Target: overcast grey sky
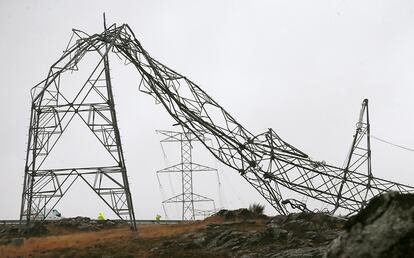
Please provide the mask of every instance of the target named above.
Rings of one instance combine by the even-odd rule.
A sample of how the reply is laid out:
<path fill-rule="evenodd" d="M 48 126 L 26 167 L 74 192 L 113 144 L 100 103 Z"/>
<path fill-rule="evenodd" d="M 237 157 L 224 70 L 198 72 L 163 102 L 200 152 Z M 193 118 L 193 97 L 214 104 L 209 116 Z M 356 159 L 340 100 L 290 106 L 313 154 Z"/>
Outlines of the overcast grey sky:
<path fill-rule="evenodd" d="M 365 98 L 370 99 L 370 116 L 373 135 L 405 146 L 414 147 L 413 99 L 414 95 L 414 3 L 410 1 L 161 1 L 13 1 L 0 0 L 0 85 L 1 89 L 0 114 L 1 121 L 0 134 L 0 218 L 17 218 L 19 214 L 30 107 L 30 88 L 46 77 L 50 65 L 61 55 L 74 27 L 92 33 L 103 31 L 102 13 L 106 12 L 108 23 L 128 23 L 145 48 L 153 57 L 197 83 L 253 134 L 258 134 L 271 127 L 285 140 L 318 160 L 341 166 L 351 143 L 361 102 Z M 155 129 L 171 129 L 172 120 L 162 108 L 154 104 L 154 99 L 137 91 L 138 77 L 131 68 L 112 58 L 112 73 L 118 115 L 137 218 L 151 218 L 162 211 L 161 200 L 173 194 L 169 180 L 164 177 L 162 193 L 155 176 L 155 171 L 177 160 L 172 153 L 179 148 L 167 147 L 167 161 L 163 156 Z M 216 198 L 217 205 L 229 208 L 245 207 L 255 201 L 266 203 L 236 172 L 219 164 L 200 151 L 198 162 L 218 167 L 222 185 L 222 195 L 218 191 L 216 175 L 201 175 L 196 181 L 196 192 Z M 413 153 L 394 148 L 372 140 L 373 173 L 379 177 L 414 185 Z M 57 207 L 66 216 L 85 215 L 95 217 L 100 210 L 108 213 L 101 202 L 79 183 Z M 80 144 L 89 143 L 80 132 L 74 132 L 65 142 Z M 54 155 L 64 164 L 64 155 L 74 151 L 74 147 L 62 148 Z M 77 154 L 92 160 L 98 157 L 98 151 Z M 172 179 L 176 195 L 180 185 Z M 275 213 L 267 204 L 267 213 Z M 172 219 L 176 209 L 171 207 Z"/>

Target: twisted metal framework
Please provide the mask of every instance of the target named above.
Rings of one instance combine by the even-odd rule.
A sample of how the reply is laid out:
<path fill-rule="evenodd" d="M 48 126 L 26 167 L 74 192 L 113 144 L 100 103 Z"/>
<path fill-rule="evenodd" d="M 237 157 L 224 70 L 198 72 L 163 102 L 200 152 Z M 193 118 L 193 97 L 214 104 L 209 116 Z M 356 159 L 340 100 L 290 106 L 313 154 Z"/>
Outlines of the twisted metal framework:
<path fill-rule="evenodd" d="M 241 125 L 221 106 L 197 85 L 184 76 L 172 70 L 151 57 L 144 49 L 128 25 L 117 26 L 114 24 L 100 34 L 89 35 L 78 30 L 74 30 L 75 41 L 71 41 L 63 55 L 52 67 L 47 78 L 33 89 L 32 113 L 22 205 L 21 218 L 35 216 L 41 209 L 34 200 L 60 198 L 65 193 L 63 185 L 72 181 L 58 181 L 59 174 L 80 177 L 86 181 L 86 174 L 99 175 L 105 172 L 103 177 L 113 173 L 123 175 L 123 180 L 119 187 L 132 219 L 132 205 L 122 155 L 118 155 L 119 165 L 108 168 L 99 168 L 60 170 L 43 170 L 38 167 L 42 164 L 38 160 L 46 157 L 64 130 L 70 117 L 76 115 L 83 117 L 85 122 L 102 142 L 109 152 L 116 149 L 120 154 L 119 133 L 115 124 L 112 95 L 105 95 L 101 104 L 88 105 L 83 103 L 77 104 L 61 96 L 58 83 L 61 74 L 76 70 L 77 65 L 88 52 L 99 52 L 105 61 L 110 50 L 134 66 L 142 77 L 139 89 L 155 98 L 185 131 L 193 134 L 215 157 L 228 166 L 236 170 L 281 214 L 289 212 L 282 202 L 280 186 L 326 204 L 332 213 L 342 208 L 348 215 L 359 211 L 370 198 L 387 191 L 414 192 L 414 187 L 374 177 L 370 172 L 360 172 L 363 166 L 352 165 L 358 149 L 354 147 L 350 155 L 351 160 L 345 169 L 312 160 L 308 155 L 284 141 L 271 129 L 257 135 L 251 133 Z M 359 143 L 359 135 L 366 139 L 370 131 L 363 129 L 368 117 L 364 114 L 354 142 Z M 41 179 L 56 185 L 51 191 L 42 191 Z M 105 70 L 108 93 L 110 89 L 109 70 Z M 90 117 L 103 118 L 103 123 L 90 122 Z M 103 198 L 102 189 L 91 184 L 98 194 Z M 204 137 L 212 139 L 213 145 L 209 145 L 204 141 Z M 88 84 L 98 77 L 94 71 Z M 119 213 L 127 210 L 115 208 L 114 212 Z M 108 196 L 116 197 L 111 191 Z M 28 209 L 23 208 L 26 200 Z M 84 112 L 90 116 L 81 116 Z M 98 87 L 91 87 L 95 92 Z M 33 179 L 40 177 L 37 181 Z"/>
<path fill-rule="evenodd" d="M 193 184 L 193 172 L 200 172 L 217 171 L 217 169 L 195 163 L 192 160 L 192 142 L 200 140 L 190 133 L 169 131 L 161 130 L 157 130 L 157 132 L 167 137 L 160 141 L 161 143 L 172 142 L 179 142 L 181 146 L 181 163 L 157 171 L 157 175 L 163 173 L 181 173 L 182 193 L 167 199 L 168 200 L 163 201 L 163 205 L 169 203 L 182 203 L 182 220 L 195 220 L 196 216 L 206 214 L 205 212 L 195 209 L 194 203 L 201 202 L 208 202 L 212 203 L 215 211 L 215 204 L 213 199 L 194 193 Z M 210 139 L 204 137 L 202 141 L 206 142 Z"/>
<path fill-rule="evenodd" d="M 130 221 L 132 229 L 136 230 L 135 218 L 124 159 L 114 104 L 108 58 L 108 54 L 113 45 L 112 41 L 104 41 L 93 43 L 89 40 L 79 41 L 65 50 L 63 55 L 50 69 L 47 78 L 32 88 L 32 102 L 25 171 L 20 218 L 21 222 L 25 219 L 28 227 L 31 220 L 44 220 L 75 182 L 81 179 L 101 198 L 120 219 L 126 219 Z M 46 168 L 43 164 L 69 125 L 75 117 L 79 117 L 95 136 L 113 159 L 113 166 L 98 166 L 78 168 Z M 85 54 L 92 51 L 98 54 L 99 61 L 83 85 L 73 98 L 63 93 L 62 88 L 62 74 L 69 71 L 74 72 L 78 70 L 78 63 Z M 80 38 L 86 36 L 81 32 L 75 30 L 71 40 L 76 36 Z"/>

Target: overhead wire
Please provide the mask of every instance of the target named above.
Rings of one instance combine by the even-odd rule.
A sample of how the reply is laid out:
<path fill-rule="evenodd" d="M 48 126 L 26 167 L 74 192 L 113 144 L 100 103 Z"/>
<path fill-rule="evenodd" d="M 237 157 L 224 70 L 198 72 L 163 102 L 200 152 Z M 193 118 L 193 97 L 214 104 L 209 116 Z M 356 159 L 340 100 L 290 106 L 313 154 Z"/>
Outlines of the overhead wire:
<path fill-rule="evenodd" d="M 406 150 L 412 152 L 414 152 L 414 148 L 411 148 L 407 147 L 394 143 L 391 142 L 378 137 L 371 134 L 371 138 L 375 139 L 376 140 L 392 146 Z"/>
<path fill-rule="evenodd" d="M 222 185 L 220 179 L 219 172 L 218 168 L 216 172 L 216 173 L 218 185 L 218 189 L 219 201 L 219 206 L 220 208 L 223 207 L 223 200 Z"/>
<path fill-rule="evenodd" d="M 166 194 L 163 187 L 158 173 L 156 173 L 157 178 L 159 185 L 160 192 L 162 197 L 162 202 L 167 199 Z M 160 145 L 163 155 L 164 165 L 167 166 L 168 166 L 168 158 L 161 142 L 160 141 Z M 162 206 L 165 218 L 168 219 L 169 219 L 169 217 L 165 206 L 163 202 L 162 205 Z M 170 186 L 173 192 L 171 179 L 170 180 Z"/>
<path fill-rule="evenodd" d="M 227 177 L 226 173 L 221 170 L 220 170 L 222 175 L 223 175 L 226 182 L 229 187 L 225 187 L 228 189 L 230 189 L 233 195 L 239 202 L 239 204 L 243 204 L 245 203 L 243 198 L 239 195 L 238 196 L 237 192 L 233 186 L 231 182 L 233 180 L 231 180 Z M 231 204 L 234 202 L 230 201 L 229 200 L 229 204 Z"/>
<path fill-rule="evenodd" d="M 176 196 L 175 191 L 172 180 L 171 173 L 167 173 L 168 175 L 169 188 L 171 193 L 171 196 Z M 160 146 L 163 154 L 164 164 L 165 167 L 168 167 L 169 165 L 168 157 L 165 150 L 163 145 L 161 141 L 160 144 Z M 163 201 L 167 199 L 165 192 L 163 189 L 158 173 L 157 174 L 157 178 L 159 183 L 161 195 L 162 195 Z M 162 203 L 162 207 L 166 218 L 170 218 L 169 217 L 167 213 L 167 209 L 164 203 Z M 178 205 L 173 205 L 175 210 L 176 215 L 178 215 L 180 213 Z"/>

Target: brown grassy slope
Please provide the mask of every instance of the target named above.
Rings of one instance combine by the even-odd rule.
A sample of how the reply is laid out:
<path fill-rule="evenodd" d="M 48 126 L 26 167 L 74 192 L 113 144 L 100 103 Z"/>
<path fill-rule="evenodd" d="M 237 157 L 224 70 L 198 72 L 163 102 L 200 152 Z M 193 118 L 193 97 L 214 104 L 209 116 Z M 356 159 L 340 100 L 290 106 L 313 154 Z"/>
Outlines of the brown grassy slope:
<path fill-rule="evenodd" d="M 48 228 L 50 232 L 47 236 L 33 237 L 24 240 L 24 244 L 20 246 L 6 245 L 0 246 L 0 253 L 2 257 L 15 257 L 22 256 L 26 257 L 33 256 L 37 257 L 42 256 L 46 257 L 59 255 L 80 257 L 85 256 L 100 256 L 106 254 L 115 254 L 118 256 L 125 256 L 133 254 L 135 256 L 148 256 L 151 248 L 162 240 L 172 238 L 176 235 L 197 231 L 208 223 L 219 222 L 220 219 L 209 219 L 211 220 L 173 225 L 139 225 L 139 234 L 130 230 L 126 225 L 119 228 L 88 232 L 77 232 L 72 229 L 65 230 L 59 227 L 49 226 Z"/>

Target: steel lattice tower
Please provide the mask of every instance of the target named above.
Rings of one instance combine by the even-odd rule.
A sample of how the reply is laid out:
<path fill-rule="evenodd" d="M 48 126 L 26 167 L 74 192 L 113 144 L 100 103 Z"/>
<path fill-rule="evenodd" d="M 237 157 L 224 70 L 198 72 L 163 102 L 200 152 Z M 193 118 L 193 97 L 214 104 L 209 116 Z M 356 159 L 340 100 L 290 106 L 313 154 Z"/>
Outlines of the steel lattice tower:
<path fill-rule="evenodd" d="M 132 229 L 136 230 L 135 217 L 123 153 L 113 97 L 108 54 L 114 43 L 109 41 L 97 46 L 91 46 L 94 52 L 98 53 L 98 63 L 73 99 L 62 91 L 64 87 L 61 76 L 64 71 L 78 71 L 78 64 L 81 57 L 88 51 L 72 51 L 67 48 L 63 55 L 50 69 L 48 78 L 37 85 L 32 90 L 32 102 L 24 180 L 20 217 L 21 222 L 25 221 L 28 228 L 32 220 L 44 220 L 76 181 L 82 180 L 99 196 L 120 219 L 130 221 Z M 49 168 L 44 166 L 45 161 L 69 125 L 75 117 L 80 118 L 103 146 L 114 161 L 112 166 L 103 166 L 60 168 Z M 81 32 L 74 30 L 74 34 L 71 39 L 83 36 Z"/>
<path fill-rule="evenodd" d="M 342 197 L 347 192 L 344 192 L 344 188 L 346 189 L 348 175 L 350 171 L 355 171 L 366 174 L 366 188 L 365 192 L 361 192 L 360 195 L 363 196 L 361 203 L 361 208 L 365 207 L 369 199 L 368 200 L 372 186 L 372 181 L 373 177 L 372 173 L 371 156 L 371 142 L 370 127 L 369 116 L 368 99 L 364 99 L 362 103 L 358 121 L 356 125 L 356 129 L 351 146 L 351 148 L 347 157 L 342 180 L 337 194 L 337 198 L 333 212 L 333 213 L 337 210 L 340 205 L 340 201 Z"/>
<path fill-rule="evenodd" d="M 163 204 L 170 203 L 182 203 L 182 220 L 194 220 L 198 211 L 194 207 L 194 202 L 212 202 L 215 210 L 214 200 L 210 198 L 194 193 L 193 180 L 193 172 L 210 171 L 217 171 L 217 169 L 195 163 L 192 160 L 192 142 L 199 141 L 193 134 L 189 133 L 177 132 L 161 130 L 157 130 L 157 132 L 167 137 L 160 141 L 161 143 L 170 142 L 179 142 L 181 150 L 181 163 L 157 171 L 157 175 L 160 173 L 181 173 L 181 185 L 182 193 L 163 201 Z M 206 142 L 209 139 L 203 138 Z"/>

